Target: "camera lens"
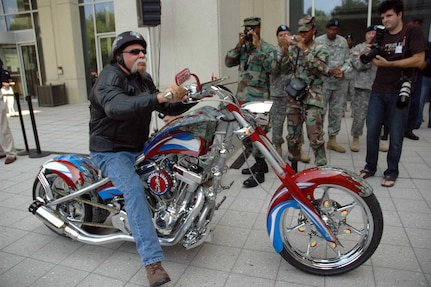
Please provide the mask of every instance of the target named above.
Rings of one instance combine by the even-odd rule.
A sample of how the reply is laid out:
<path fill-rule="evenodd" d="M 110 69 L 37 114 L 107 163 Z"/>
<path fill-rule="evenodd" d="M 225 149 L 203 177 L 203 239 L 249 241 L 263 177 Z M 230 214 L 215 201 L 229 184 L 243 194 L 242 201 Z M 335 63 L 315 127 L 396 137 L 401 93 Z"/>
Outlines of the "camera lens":
<path fill-rule="evenodd" d="M 397 104 L 397 107 L 402 108 L 408 106 L 410 99 L 411 86 L 411 82 L 410 81 L 406 81 L 402 83 L 400 90 L 399 97 L 396 104 Z"/>
<path fill-rule="evenodd" d="M 245 36 L 245 41 L 250 42 L 252 42 L 253 36 L 251 34 L 247 34 L 251 31 L 253 30 L 250 28 L 245 28 L 244 32 Z"/>

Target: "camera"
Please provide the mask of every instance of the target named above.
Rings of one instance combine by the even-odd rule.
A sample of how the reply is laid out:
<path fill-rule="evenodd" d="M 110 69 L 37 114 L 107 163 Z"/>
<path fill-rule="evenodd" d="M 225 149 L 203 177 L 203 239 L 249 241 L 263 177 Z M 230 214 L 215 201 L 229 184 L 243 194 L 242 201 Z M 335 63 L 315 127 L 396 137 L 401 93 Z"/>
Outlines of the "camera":
<path fill-rule="evenodd" d="M 251 34 L 247 34 L 254 29 L 247 27 L 244 30 L 245 37 L 245 41 L 248 42 L 252 42 L 253 40 L 253 36 Z"/>
<path fill-rule="evenodd" d="M 408 77 L 404 76 L 399 79 L 400 87 L 399 97 L 396 104 L 398 108 L 400 108 L 407 107 L 409 103 L 410 99 L 410 95 L 412 86 L 412 82 L 411 81 Z"/>
<path fill-rule="evenodd" d="M 362 63 L 366 64 L 370 62 L 378 55 L 380 55 L 383 50 L 383 48 L 381 45 L 385 32 L 385 27 L 382 25 L 375 25 L 373 28 L 376 32 L 375 40 L 373 44 L 371 44 L 371 50 L 365 53 L 360 56 L 360 59 Z"/>

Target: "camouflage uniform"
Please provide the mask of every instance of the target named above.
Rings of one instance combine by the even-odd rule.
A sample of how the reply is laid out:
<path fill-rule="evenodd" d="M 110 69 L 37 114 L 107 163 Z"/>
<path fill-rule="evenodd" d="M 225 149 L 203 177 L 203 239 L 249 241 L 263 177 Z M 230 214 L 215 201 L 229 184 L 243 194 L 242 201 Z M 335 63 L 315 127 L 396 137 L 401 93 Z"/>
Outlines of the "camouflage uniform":
<path fill-rule="evenodd" d="M 238 81 L 237 98 L 243 103 L 254 101 L 261 101 L 269 99 L 269 73 L 263 69 L 263 62 L 269 53 L 272 53 L 276 50 L 274 46 L 262 40 L 261 41 L 261 50 L 249 44 L 242 46 L 238 46 L 228 51 L 225 60 L 226 67 L 231 67 L 238 66 Z"/>
<path fill-rule="evenodd" d="M 304 120 L 306 125 L 308 139 L 315 156 L 315 165 L 320 166 L 327 164 L 326 154 L 324 144 L 323 132 L 324 110 L 324 103 L 322 87 L 323 82 L 322 77 L 327 69 L 326 63 L 328 56 L 328 52 L 325 46 L 312 43 L 314 44 L 304 51 L 297 49 L 296 46 L 290 47 L 289 53 L 292 63 L 296 63 L 296 58 L 299 52 L 298 63 L 296 69 L 295 76 L 304 80 L 308 85 L 307 97 L 301 102 L 297 101 L 288 96 L 287 122 L 288 126 L 288 134 L 287 139 L 290 156 L 292 160 L 299 160 L 302 142 L 302 127 Z"/>
<path fill-rule="evenodd" d="M 238 45 L 234 48 L 228 51 L 225 60 L 225 65 L 228 67 L 238 66 L 238 86 L 236 96 L 243 103 L 254 101 L 261 101 L 269 99 L 269 72 L 264 69 L 263 62 L 267 57 L 268 54 L 273 54 L 275 47 L 261 39 L 261 49 L 257 49 L 254 45 L 248 43 L 242 47 Z M 256 158 L 264 158 L 257 149 L 253 147 L 253 156 Z M 253 146 L 250 141 L 245 141 L 244 144 L 248 150 Z"/>
<path fill-rule="evenodd" d="M 283 70 L 281 65 L 282 57 L 282 51 L 280 47 L 281 46 L 277 46 L 276 54 L 274 54 L 275 58 L 269 57 L 267 59 L 270 63 L 275 60 L 273 67 L 271 67 L 270 82 L 270 95 L 273 102 L 270 112 L 270 116 L 272 132 L 272 141 L 274 145 L 280 145 L 280 146 L 284 143 L 283 134 L 283 130 L 284 122 L 286 118 L 287 114 L 287 110 L 288 96 L 284 90 L 284 86 L 288 79 L 291 78 L 291 69 L 289 65 Z M 283 59 L 289 60 L 289 57 L 283 57 Z"/>
<path fill-rule="evenodd" d="M 333 136 L 338 134 L 340 130 L 341 124 L 342 113 L 344 109 L 345 97 L 347 93 L 347 83 L 345 78 L 336 79 L 332 76 L 326 76 L 323 79 L 323 90 L 325 106 L 324 112 L 325 116 L 328 108 L 328 135 Z M 316 43 L 326 45 L 329 51 L 328 64 L 326 72 L 333 68 L 338 67 L 345 72 L 349 72 L 351 68 L 350 61 L 350 52 L 345 38 L 338 35 L 336 35 L 336 39 L 332 41 L 328 39 L 326 33 L 316 38 Z"/>
<path fill-rule="evenodd" d="M 354 86 L 356 74 L 356 70 L 352 67 L 350 70 L 346 71 L 345 76 L 344 74 L 345 78 L 347 87 L 347 92 L 345 97 L 344 110 L 344 111 L 348 111 L 347 102 L 350 102 L 352 105 L 352 100 L 354 96 L 353 96 L 355 92 L 355 88 Z M 351 58 L 353 51 L 354 47 L 353 47 L 349 50 Z"/>
<path fill-rule="evenodd" d="M 356 72 L 355 83 L 354 81 L 355 92 L 352 99 L 352 108 L 353 120 L 351 130 L 351 136 L 360 136 L 363 134 L 363 130 L 364 124 L 367 114 L 369 98 L 371 91 L 371 86 L 374 80 L 377 71 L 377 67 L 369 63 L 364 65 L 360 60 L 360 53 L 364 51 L 366 47 L 366 43 L 364 42 L 355 46 L 352 50 L 352 65 Z"/>

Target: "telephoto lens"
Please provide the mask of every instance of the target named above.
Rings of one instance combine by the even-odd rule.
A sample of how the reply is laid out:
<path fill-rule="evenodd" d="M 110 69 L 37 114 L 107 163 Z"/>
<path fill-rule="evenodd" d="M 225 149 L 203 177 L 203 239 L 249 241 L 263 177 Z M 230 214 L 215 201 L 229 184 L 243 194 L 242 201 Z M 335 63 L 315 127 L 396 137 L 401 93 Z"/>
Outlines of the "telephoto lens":
<path fill-rule="evenodd" d="M 409 106 L 408 105 L 410 100 L 411 86 L 411 82 L 408 80 L 407 80 L 403 82 L 400 89 L 399 97 L 397 101 L 397 107 L 401 108 Z"/>

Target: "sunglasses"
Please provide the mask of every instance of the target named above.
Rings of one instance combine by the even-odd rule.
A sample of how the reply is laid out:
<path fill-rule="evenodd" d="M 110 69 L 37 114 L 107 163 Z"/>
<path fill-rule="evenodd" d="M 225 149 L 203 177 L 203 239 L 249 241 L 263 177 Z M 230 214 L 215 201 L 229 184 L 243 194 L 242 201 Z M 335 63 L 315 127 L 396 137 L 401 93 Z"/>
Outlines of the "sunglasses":
<path fill-rule="evenodd" d="M 146 49 L 133 49 L 131 50 L 123 51 L 123 53 L 129 53 L 134 55 L 138 55 L 142 52 L 145 56 L 147 53 Z"/>

